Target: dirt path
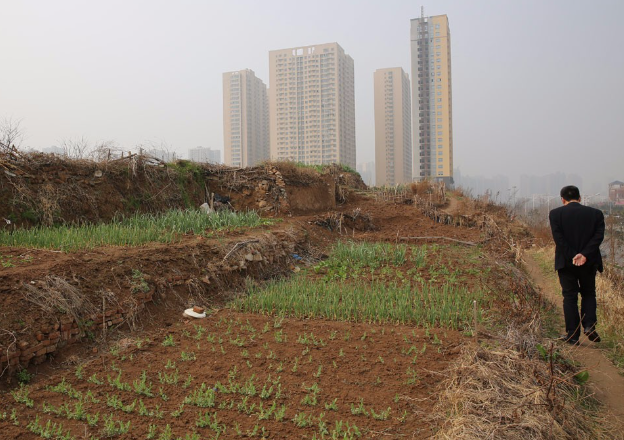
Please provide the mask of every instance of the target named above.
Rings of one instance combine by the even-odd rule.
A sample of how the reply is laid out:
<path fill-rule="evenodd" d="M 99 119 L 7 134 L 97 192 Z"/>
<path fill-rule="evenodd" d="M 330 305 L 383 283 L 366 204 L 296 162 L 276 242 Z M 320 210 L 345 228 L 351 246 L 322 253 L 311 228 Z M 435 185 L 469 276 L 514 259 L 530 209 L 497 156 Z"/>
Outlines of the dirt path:
<path fill-rule="evenodd" d="M 449 202 L 448 206 L 444 209 L 444 211 L 451 215 L 455 215 L 460 211 L 460 207 L 458 202 L 456 198 L 455 197 L 451 197 L 447 199 L 449 200 Z"/>
<path fill-rule="evenodd" d="M 624 377 L 620 375 L 618 369 L 598 350 L 599 346 L 589 341 L 583 336 L 581 340 L 581 345 L 569 349 L 569 356 L 588 369 L 590 376 L 589 382 L 591 389 L 598 400 L 604 404 L 604 414 L 608 421 L 619 429 L 619 436 L 613 438 L 624 439 Z M 557 305 L 559 311 L 563 317 L 562 302 L 559 285 L 555 277 L 544 276 L 532 252 L 525 252 L 524 261 L 529 274 L 540 288 L 545 298 L 552 303 Z"/>

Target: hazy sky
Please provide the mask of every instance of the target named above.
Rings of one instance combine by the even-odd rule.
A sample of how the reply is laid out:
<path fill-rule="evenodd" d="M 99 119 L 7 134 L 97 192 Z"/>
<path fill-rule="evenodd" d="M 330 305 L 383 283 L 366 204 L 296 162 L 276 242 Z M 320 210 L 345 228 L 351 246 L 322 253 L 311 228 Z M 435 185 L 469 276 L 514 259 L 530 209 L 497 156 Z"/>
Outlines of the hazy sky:
<path fill-rule="evenodd" d="M 267 0 L 239 1 L 156 1 L 152 0 L 96 1 L 55 1 L 0 0 L 0 117 L 20 118 L 26 132 L 25 147 L 40 148 L 83 136 L 93 142 L 112 140 L 128 150 L 140 144 L 165 143 L 184 157 L 190 148 L 201 146 L 222 149 L 222 72 L 250 68 L 268 85 L 268 50 L 337 41 L 355 61 L 357 163 L 374 161 L 373 72 L 379 68 L 401 66 L 410 74 L 409 18 L 419 17 L 421 3 L 427 15 L 448 14 L 451 31 L 454 138 L 454 162 L 464 175 L 508 175 L 514 180 L 521 174 L 541 175 L 557 171 L 580 174 L 588 186 L 624 179 L 624 34 L 622 30 L 624 0 L 537 0 L 445 1 L 423 3 L 399 0 L 319 0 L 312 2 Z"/>

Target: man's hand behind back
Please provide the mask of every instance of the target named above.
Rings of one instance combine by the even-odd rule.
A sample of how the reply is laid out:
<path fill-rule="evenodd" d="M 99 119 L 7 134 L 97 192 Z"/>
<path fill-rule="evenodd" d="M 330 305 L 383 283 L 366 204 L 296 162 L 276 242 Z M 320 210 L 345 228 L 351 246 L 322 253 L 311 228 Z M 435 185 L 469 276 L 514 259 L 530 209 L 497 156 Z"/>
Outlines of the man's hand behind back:
<path fill-rule="evenodd" d="M 581 266 L 585 264 L 587 260 L 587 258 L 583 255 L 579 253 L 574 257 L 572 261 L 575 266 Z"/>

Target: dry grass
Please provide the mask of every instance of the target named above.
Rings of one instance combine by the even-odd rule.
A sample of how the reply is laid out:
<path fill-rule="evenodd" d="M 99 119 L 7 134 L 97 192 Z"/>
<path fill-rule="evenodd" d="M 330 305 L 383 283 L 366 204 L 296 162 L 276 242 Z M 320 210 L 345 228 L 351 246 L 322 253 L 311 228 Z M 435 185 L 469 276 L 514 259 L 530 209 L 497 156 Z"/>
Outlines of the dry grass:
<path fill-rule="evenodd" d="M 598 275 L 596 279 L 596 292 L 598 304 L 598 332 L 606 338 L 610 356 L 620 368 L 624 368 L 624 280 L 618 271 L 607 264 L 604 273 Z M 544 274 L 556 283 L 556 276 L 552 264 L 554 260 L 554 246 L 550 246 L 536 250 L 536 257 Z"/>
<path fill-rule="evenodd" d="M 599 321 L 598 325 L 602 333 L 608 338 L 610 355 L 619 368 L 624 368 L 624 281 L 618 273 L 609 266 L 602 275 L 597 277 L 596 283 L 597 295 L 599 303 Z"/>
<path fill-rule="evenodd" d="M 581 407 L 583 400 L 580 396 L 583 389 L 574 383 L 571 372 L 556 362 L 550 363 L 541 359 L 534 353 L 518 350 L 518 346 L 535 346 L 535 341 L 527 341 L 524 332 L 517 331 L 500 342 L 499 347 L 487 349 L 479 346 L 466 349 L 450 370 L 435 411 L 442 427 L 433 438 L 437 440 L 447 439 L 460 440 L 505 439 L 515 440 L 538 439 L 602 439 L 613 438 L 600 421 L 592 417 L 586 409 Z"/>
<path fill-rule="evenodd" d="M 62 278 L 53 275 L 47 277 L 38 285 L 25 284 L 26 291 L 25 296 L 26 300 L 36 305 L 44 312 L 50 315 L 60 312 L 71 316 L 76 322 L 80 322 L 84 317 L 94 315 L 97 310 L 96 306 L 90 302 L 88 298 L 76 287 L 72 285 Z"/>
<path fill-rule="evenodd" d="M 71 284 L 66 280 L 57 276 L 51 275 L 46 277 L 41 281 L 36 284 L 25 284 L 26 291 L 24 294 L 25 299 L 36 306 L 48 316 L 56 316 L 60 313 L 69 316 L 74 321 L 80 325 L 94 316 L 99 312 L 103 312 L 102 304 L 94 304 L 80 288 Z M 112 292 L 105 290 L 101 290 L 99 295 L 108 307 L 118 308 L 119 304 L 116 298 Z"/>
<path fill-rule="evenodd" d="M 423 196 L 431 193 L 434 191 L 432 182 L 426 180 L 422 180 L 418 182 L 413 182 L 410 184 L 410 188 L 413 194 L 414 195 Z"/>

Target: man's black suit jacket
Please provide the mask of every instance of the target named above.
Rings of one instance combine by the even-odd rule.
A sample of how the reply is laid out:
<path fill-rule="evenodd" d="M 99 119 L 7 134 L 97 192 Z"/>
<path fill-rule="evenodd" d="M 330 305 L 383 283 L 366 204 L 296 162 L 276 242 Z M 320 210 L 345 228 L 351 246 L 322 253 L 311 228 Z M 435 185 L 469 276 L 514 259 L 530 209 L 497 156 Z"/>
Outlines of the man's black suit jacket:
<path fill-rule="evenodd" d="M 601 273 L 603 269 L 602 259 L 599 247 L 603 240 L 605 227 L 604 216 L 601 210 L 582 205 L 577 202 L 571 202 L 566 205 L 550 210 L 549 217 L 552 234 L 556 245 L 555 256 L 555 270 L 573 266 L 572 259 L 579 253 L 587 258 L 585 265 L 596 266 Z"/>

